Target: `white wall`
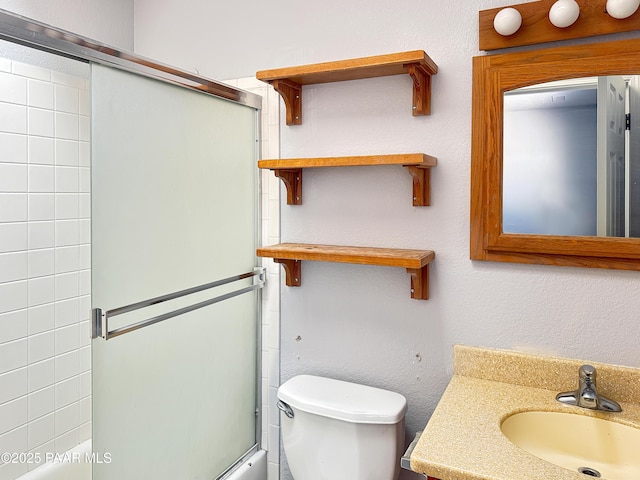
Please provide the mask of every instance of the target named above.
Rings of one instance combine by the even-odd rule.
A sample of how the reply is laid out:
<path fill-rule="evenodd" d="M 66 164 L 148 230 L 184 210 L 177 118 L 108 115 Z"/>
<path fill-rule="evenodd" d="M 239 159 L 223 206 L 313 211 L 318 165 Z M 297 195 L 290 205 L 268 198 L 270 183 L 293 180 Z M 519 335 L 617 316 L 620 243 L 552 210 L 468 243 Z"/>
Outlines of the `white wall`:
<path fill-rule="evenodd" d="M 397 390 L 409 398 L 408 429 L 411 434 L 425 425 L 451 375 L 452 343 L 510 348 L 640 366 L 640 331 L 638 324 L 640 272 L 474 262 L 469 259 L 469 217 L 471 110 L 471 57 L 479 54 L 477 36 L 478 10 L 513 3 L 500 0 L 398 0 L 297 2 L 293 0 L 253 1 L 221 5 L 199 0 L 136 0 L 136 51 L 221 79 L 255 74 L 256 70 L 424 48 L 441 68 L 433 83 L 433 114 L 429 117 L 411 117 L 411 84 L 406 76 L 313 86 L 304 89 L 303 126 L 281 128 L 281 157 L 423 152 L 439 157 L 432 176 L 433 206 L 411 207 L 409 175 L 399 167 L 354 168 L 305 172 L 303 206 L 281 206 L 282 241 L 292 241 L 435 249 L 431 280 L 431 299 L 423 302 L 409 299 L 409 277 L 401 269 L 304 262 L 301 288 L 282 287 L 281 379 L 300 373 L 319 373 Z"/>

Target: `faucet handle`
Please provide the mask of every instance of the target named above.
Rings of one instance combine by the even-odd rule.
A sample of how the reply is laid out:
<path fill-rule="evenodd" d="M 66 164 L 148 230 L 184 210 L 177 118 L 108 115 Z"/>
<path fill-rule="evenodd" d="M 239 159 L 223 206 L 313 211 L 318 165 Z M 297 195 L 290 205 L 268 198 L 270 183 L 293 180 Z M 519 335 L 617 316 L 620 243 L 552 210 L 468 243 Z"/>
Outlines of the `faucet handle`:
<path fill-rule="evenodd" d="M 579 373 L 579 378 L 582 380 L 586 380 L 592 382 L 590 383 L 595 383 L 597 374 L 594 366 L 588 364 L 580 366 Z"/>

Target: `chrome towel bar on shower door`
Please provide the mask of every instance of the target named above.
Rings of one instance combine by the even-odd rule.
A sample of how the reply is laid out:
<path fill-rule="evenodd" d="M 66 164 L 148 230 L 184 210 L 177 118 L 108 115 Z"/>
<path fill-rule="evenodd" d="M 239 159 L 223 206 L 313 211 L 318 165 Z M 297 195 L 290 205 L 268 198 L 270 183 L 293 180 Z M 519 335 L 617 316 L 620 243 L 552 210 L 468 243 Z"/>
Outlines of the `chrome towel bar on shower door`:
<path fill-rule="evenodd" d="M 105 311 L 100 308 L 93 308 L 91 322 L 92 329 L 92 338 L 102 337 L 107 340 L 139 329 L 225 300 L 263 287 L 265 280 L 265 268 L 257 267 L 252 271 L 176 292 Z M 206 290 L 252 277 L 256 277 L 252 285 L 206 300 L 123 327 L 108 331 L 108 320 L 112 317 L 123 314 Z"/>

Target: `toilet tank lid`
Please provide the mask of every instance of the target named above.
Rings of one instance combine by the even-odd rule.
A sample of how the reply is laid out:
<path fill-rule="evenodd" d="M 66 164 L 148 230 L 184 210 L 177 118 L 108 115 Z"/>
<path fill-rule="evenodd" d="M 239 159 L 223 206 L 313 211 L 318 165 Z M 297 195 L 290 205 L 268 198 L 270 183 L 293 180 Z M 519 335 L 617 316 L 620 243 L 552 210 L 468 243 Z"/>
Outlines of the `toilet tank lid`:
<path fill-rule="evenodd" d="M 396 424 L 404 417 L 407 407 L 406 399 L 401 394 L 378 388 L 322 377 L 310 375 L 301 375 L 292 378 L 283 384 L 278 390 L 278 398 L 293 407 L 306 412 L 353 423 L 384 424 Z"/>

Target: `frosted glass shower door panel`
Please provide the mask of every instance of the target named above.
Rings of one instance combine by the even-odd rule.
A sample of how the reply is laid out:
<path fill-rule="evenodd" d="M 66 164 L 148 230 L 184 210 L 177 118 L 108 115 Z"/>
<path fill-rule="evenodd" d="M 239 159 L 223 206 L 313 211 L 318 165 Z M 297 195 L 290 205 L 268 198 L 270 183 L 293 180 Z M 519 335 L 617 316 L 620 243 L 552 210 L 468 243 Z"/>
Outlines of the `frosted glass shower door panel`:
<path fill-rule="evenodd" d="M 107 310 L 251 271 L 256 263 L 257 217 L 256 164 L 257 112 L 253 109 L 183 88 L 94 64 L 92 68 L 92 306 Z M 256 443 L 257 353 L 257 294 L 252 292 L 107 340 L 93 339 L 93 450 L 98 455 L 109 453 L 110 463 L 94 464 L 94 480 L 160 479 L 214 479 Z M 249 278 L 208 293 L 201 293 L 117 317 L 109 329 L 134 323 L 253 283 Z"/>

